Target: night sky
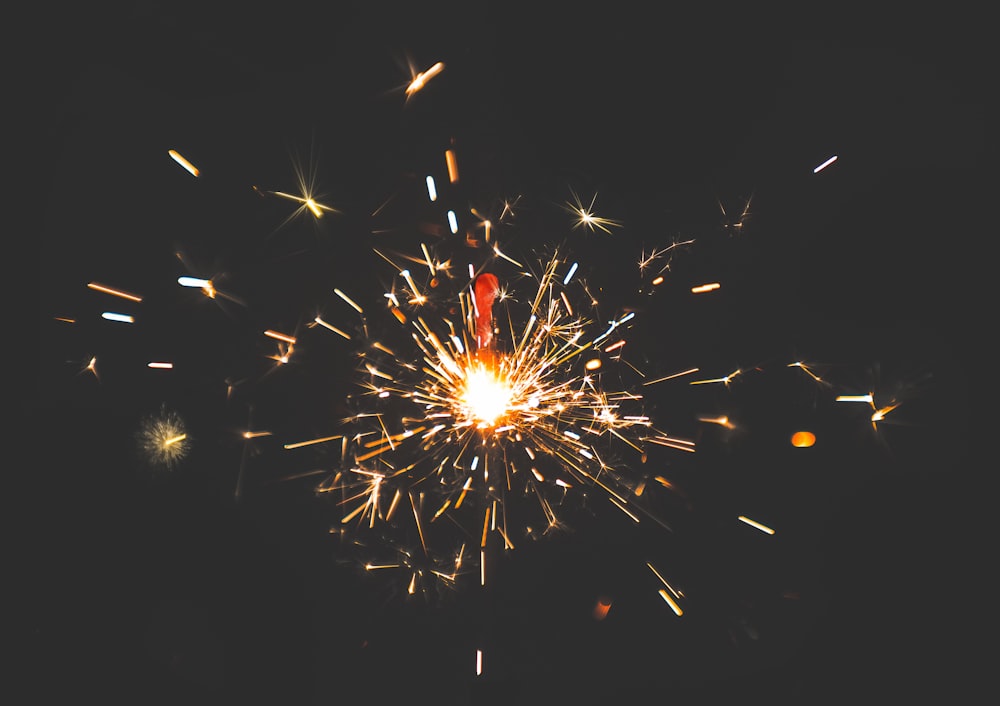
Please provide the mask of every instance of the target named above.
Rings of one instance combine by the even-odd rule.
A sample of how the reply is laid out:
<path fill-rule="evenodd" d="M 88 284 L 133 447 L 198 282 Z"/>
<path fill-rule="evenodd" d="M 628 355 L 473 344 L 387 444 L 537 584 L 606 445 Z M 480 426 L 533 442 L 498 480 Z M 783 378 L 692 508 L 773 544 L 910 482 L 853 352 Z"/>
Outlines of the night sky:
<path fill-rule="evenodd" d="M 338 12 L 284 6 L 227 12 L 145 1 L 59 19 L 33 45 L 51 74 L 31 85 L 28 104 L 43 129 L 38 227 L 38 352 L 28 461 L 11 461 L 18 558 L 17 647 L 35 704 L 78 696 L 130 704 L 392 702 L 578 704 L 736 698 L 824 703 L 967 698 L 985 665 L 985 652 L 969 647 L 986 628 L 974 604 L 981 588 L 984 466 L 970 452 L 979 407 L 977 338 L 993 315 L 980 277 L 993 231 L 988 157 L 989 74 L 982 18 L 878 15 L 801 18 L 715 11 L 650 13 L 644 4 L 539 11 L 530 3 L 440 3 L 434 11 L 351 2 Z M 657 448 L 641 472 L 673 477 L 687 495 L 663 493 L 660 507 L 672 532 L 647 521 L 635 526 L 605 500 L 574 514 L 568 531 L 499 555 L 485 591 L 473 575 L 457 590 L 428 601 L 344 561 L 327 529 L 336 522 L 307 479 L 280 480 L 330 461 L 281 451 L 280 442 L 334 433 L 358 381 L 351 349 L 305 326 L 320 309 L 335 312 L 332 288 L 353 292 L 374 309 L 394 272 L 372 248 L 418 250 L 424 240 L 463 263 L 482 257 L 454 236 L 426 234 L 447 206 L 496 214 L 504 199 L 518 199 L 515 226 L 497 232 L 502 248 L 519 256 L 565 242 L 614 310 L 637 312 L 625 357 L 652 377 L 698 366 L 707 378 L 747 369 L 734 385 L 696 392 L 684 383 L 649 387 L 649 413 L 700 444 L 692 459 Z M 164 408 L 184 417 L 193 450 L 175 470 L 153 469 L 134 448 L 140 420 Z M 338 213 L 287 220 L 296 205 L 260 191 L 296 191 L 296 165 L 314 173 L 320 199 Z M 660 288 L 652 292 L 636 274 L 639 254 L 691 237 Z M 620 226 L 608 233 L 575 228 L 564 206 L 574 192 Z M 646 561 L 669 567 L 689 598 L 680 619 L 661 600 Z M 90 281 L 144 295 L 132 326 L 100 318 L 129 304 L 87 288 Z M 299 332 L 298 358 L 273 372 L 265 329 Z M 834 395 L 868 393 L 901 403 L 873 430 L 866 406 L 831 402 Z M 208 277 L 240 301 L 210 300 L 176 284 L 178 275 Z M 240 431 L 250 423 L 276 431 L 246 466 Z M 408 101 L 403 91 L 411 74 L 441 60 L 446 68 Z M 462 179 L 447 185 L 442 154 L 453 147 Z M 816 446 L 793 449 L 788 436 L 800 428 L 816 432 Z M 731 433 L 695 418 L 727 412 L 738 424 Z M 428 204 L 422 178 L 437 172 L 442 203 Z M 739 513 L 768 520 L 773 537 L 734 521 Z M 797 359 L 816 365 L 829 387 L 786 365 Z M 168 158 L 174 148 L 202 169 L 196 179 Z M 691 285 L 720 281 L 718 292 L 692 296 Z M 150 371 L 148 360 L 174 360 L 173 371 Z M 605 620 L 592 615 L 601 598 L 612 600 Z M 101 379 L 80 370 L 96 355 Z M 475 675 L 476 649 L 486 653 L 483 675 Z"/>

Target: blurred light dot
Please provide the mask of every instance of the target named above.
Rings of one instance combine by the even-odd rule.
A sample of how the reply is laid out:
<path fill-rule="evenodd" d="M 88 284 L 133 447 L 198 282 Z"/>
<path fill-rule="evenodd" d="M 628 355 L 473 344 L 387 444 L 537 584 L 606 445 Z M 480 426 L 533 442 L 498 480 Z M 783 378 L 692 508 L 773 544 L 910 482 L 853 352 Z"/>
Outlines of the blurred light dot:
<path fill-rule="evenodd" d="M 792 445 L 798 448 L 804 448 L 811 447 L 815 443 L 816 437 L 812 432 L 806 431 L 796 431 L 791 437 L 791 441 Z"/>
<path fill-rule="evenodd" d="M 595 358 L 590 360 L 584 365 L 587 370 L 595 370 L 601 367 L 601 359 Z"/>

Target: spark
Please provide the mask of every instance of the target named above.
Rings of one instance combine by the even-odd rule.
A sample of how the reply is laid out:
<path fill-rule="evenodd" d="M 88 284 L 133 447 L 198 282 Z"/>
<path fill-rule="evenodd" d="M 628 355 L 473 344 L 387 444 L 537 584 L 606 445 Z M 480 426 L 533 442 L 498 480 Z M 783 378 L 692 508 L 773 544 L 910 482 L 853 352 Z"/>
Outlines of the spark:
<path fill-rule="evenodd" d="M 457 183 L 459 179 L 458 169 L 456 156 L 454 150 L 448 148 L 445 152 L 445 156 L 449 180 L 452 183 Z"/>
<path fill-rule="evenodd" d="M 539 515 L 546 534 L 564 525 L 557 511 L 569 492 L 593 487 L 607 496 L 612 505 L 636 522 L 651 513 L 635 504 L 642 494 L 633 492 L 637 484 L 627 480 L 628 472 L 604 461 L 609 444 L 642 454 L 645 443 L 691 453 L 695 445 L 659 432 L 642 409 L 643 396 L 627 388 L 604 389 L 600 384 L 592 353 L 614 330 L 624 331 L 635 311 L 609 321 L 607 329 L 594 328 L 594 321 L 573 313 L 562 288 L 572 280 L 563 271 L 563 259 L 558 252 L 540 260 L 527 297 L 497 296 L 493 303 L 504 308 L 507 324 L 501 338 L 482 349 L 478 320 L 491 314 L 470 290 L 459 289 L 452 316 L 399 320 L 408 328 L 420 360 L 412 363 L 409 354 L 371 355 L 372 347 L 366 346 L 360 369 L 365 375 L 362 387 L 392 406 L 394 414 L 366 413 L 353 417 L 360 430 L 349 439 L 345 461 L 358 469 L 325 481 L 325 490 L 339 489 L 360 503 L 374 503 L 374 495 L 390 488 L 411 499 L 412 525 L 420 541 L 420 552 L 429 553 L 428 525 L 448 519 L 481 540 L 480 582 L 486 581 L 485 551 L 490 537 L 497 535 L 502 546 L 513 549 L 509 517 L 516 515 L 529 535 L 532 515 Z M 426 510 L 415 489 L 432 484 L 442 490 L 442 498 Z M 380 482 L 357 485 L 357 473 L 377 473 L 366 465 L 378 461 Z M 413 276 L 406 269 L 396 271 L 409 289 L 417 289 Z M 624 346 L 623 338 L 607 346 L 614 352 Z M 366 516 L 370 522 L 385 523 L 375 512 Z M 432 261 L 423 247 L 422 263 Z"/>
<path fill-rule="evenodd" d="M 327 322 L 317 315 L 313 321 L 313 325 L 319 325 L 339 335 L 348 340 L 351 340 L 351 336 L 347 333 Z"/>
<path fill-rule="evenodd" d="M 190 288 L 200 288 L 207 297 L 211 298 L 215 298 L 217 293 L 213 283 L 210 279 L 199 278 L 187 276 L 180 276 L 177 281 L 182 286 Z"/>
<path fill-rule="evenodd" d="M 96 356 L 90 359 L 85 366 L 80 372 L 90 372 L 96 379 L 100 380 L 97 369 L 97 360 Z"/>
<path fill-rule="evenodd" d="M 134 323 L 135 319 L 132 315 L 107 311 L 102 313 L 102 317 L 107 320 L 126 323 Z"/>
<path fill-rule="evenodd" d="M 717 282 L 713 282 L 696 286 L 691 288 L 691 292 L 695 294 L 704 293 L 720 289 L 721 284 Z"/>
<path fill-rule="evenodd" d="M 755 528 L 766 534 L 771 535 L 775 535 L 775 530 L 745 516 L 741 515 L 737 519 Z"/>
<path fill-rule="evenodd" d="M 425 71 L 413 74 L 412 79 L 406 88 L 405 92 L 407 100 L 425 87 L 427 82 L 432 78 L 438 75 L 445 67 L 444 62 L 437 62 Z"/>
<path fill-rule="evenodd" d="M 426 184 L 429 200 L 433 202 L 437 200 L 437 193 L 435 181 L 432 175 L 428 175 L 426 178 Z"/>
<path fill-rule="evenodd" d="M 171 469 L 177 466 L 190 450 L 191 440 L 186 430 L 184 421 L 175 411 L 162 407 L 157 413 L 149 415 L 142 419 L 136 435 L 138 446 L 146 461 L 153 467 Z"/>
<path fill-rule="evenodd" d="M 294 345 L 297 341 L 296 337 L 269 329 L 262 332 L 265 336 Z"/>
<path fill-rule="evenodd" d="M 154 369 L 173 369 L 173 362 L 157 361 L 151 361 L 147 363 L 147 367 Z"/>
<path fill-rule="evenodd" d="M 192 164 L 178 152 L 172 149 L 168 151 L 168 155 L 192 175 L 198 177 L 200 172 L 199 169 Z"/>
<path fill-rule="evenodd" d="M 734 219 L 730 219 L 728 214 L 720 199 L 718 203 L 723 216 L 725 229 L 732 234 L 740 234 L 746 222 L 750 217 L 750 207 L 752 199 L 748 198 L 743 205 L 738 216 Z"/>
<path fill-rule="evenodd" d="M 798 361 L 788 364 L 788 367 L 797 367 L 804 371 L 808 375 L 813 379 L 818 382 L 823 383 L 825 382 L 819 375 L 814 372 L 804 363 L 800 361 Z"/>
<path fill-rule="evenodd" d="M 699 371 L 699 368 L 695 367 L 673 374 L 644 382 L 643 385 L 650 385 L 655 384 L 687 375 L 692 374 Z"/>
<path fill-rule="evenodd" d="M 576 220 L 573 226 L 574 230 L 582 227 L 591 231 L 600 230 L 608 234 L 612 233 L 611 228 L 622 226 L 619 221 L 601 217 L 594 214 L 593 209 L 597 196 L 595 192 L 588 206 L 584 206 L 581 200 L 575 191 L 571 190 L 572 200 L 564 203 L 564 208 L 575 216 Z"/>
<path fill-rule="evenodd" d="M 679 617 L 683 615 L 683 611 L 677 601 L 683 598 L 683 593 L 674 588 L 657 568 L 652 564 L 647 562 L 647 566 L 659 580 L 664 587 L 657 591 L 661 597 L 671 608 L 675 614 Z"/>
<path fill-rule="evenodd" d="M 344 438 L 341 434 L 332 436 L 321 437 L 299 442 L 289 443 L 284 444 L 283 449 L 290 450 L 312 445 L 324 443 Z"/>
<path fill-rule="evenodd" d="M 813 169 L 813 173 L 817 173 L 824 169 L 830 165 L 838 159 L 837 155 L 833 155 L 822 163 Z"/>
<path fill-rule="evenodd" d="M 867 394 L 855 395 L 839 395 L 835 397 L 835 401 L 840 402 L 858 402 L 870 404 L 873 404 L 873 395 L 870 393 Z"/>
<path fill-rule="evenodd" d="M 698 421 L 717 425 L 729 429 L 734 429 L 735 427 L 728 417 L 724 415 L 722 416 L 699 416 Z"/>
<path fill-rule="evenodd" d="M 143 297 L 113 288 L 94 282 L 87 283 L 88 288 L 122 298 L 135 302 L 141 302 Z"/>
<path fill-rule="evenodd" d="M 694 385 L 723 383 L 722 384 L 728 387 L 731 382 L 737 377 L 743 373 L 742 369 L 738 369 L 723 377 L 707 379 L 691 381 L 689 384 Z"/>

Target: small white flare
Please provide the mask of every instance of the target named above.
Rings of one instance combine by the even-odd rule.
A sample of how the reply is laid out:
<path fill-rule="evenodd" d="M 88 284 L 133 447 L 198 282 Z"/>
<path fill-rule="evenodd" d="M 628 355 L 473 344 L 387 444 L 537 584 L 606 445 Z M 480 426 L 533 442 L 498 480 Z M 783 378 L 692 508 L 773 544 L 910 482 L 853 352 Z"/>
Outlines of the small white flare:
<path fill-rule="evenodd" d="M 833 155 L 821 164 L 813 169 L 813 173 L 817 173 L 825 168 L 837 160 L 837 155 Z"/>
<path fill-rule="evenodd" d="M 130 315 L 112 312 L 103 312 L 102 317 L 108 320 L 129 323 L 134 323 L 134 317 Z"/>

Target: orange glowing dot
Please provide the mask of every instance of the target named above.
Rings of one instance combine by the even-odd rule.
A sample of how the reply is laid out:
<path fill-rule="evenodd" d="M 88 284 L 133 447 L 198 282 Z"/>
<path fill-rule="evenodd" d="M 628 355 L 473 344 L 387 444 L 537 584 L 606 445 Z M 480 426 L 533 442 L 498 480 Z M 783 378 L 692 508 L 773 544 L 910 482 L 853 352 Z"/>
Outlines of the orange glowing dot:
<path fill-rule="evenodd" d="M 593 616 L 595 620 L 601 621 L 606 617 L 610 609 L 612 602 L 610 598 L 602 596 L 596 601 L 593 611 Z"/>
<path fill-rule="evenodd" d="M 589 360 L 585 365 L 586 370 L 595 370 L 601 367 L 602 364 L 600 358 L 596 358 Z"/>
<path fill-rule="evenodd" d="M 813 446 L 816 440 L 815 436 L 812 432 L 806 431 L 796 431 L 791 437 L 791 444 L 798 448 L 805 448 Z"/>
<path fill-rule="evenodd" d="M 437 288 L 439 285 L 439 281 L 437 277 L 433 277 L 430 281 L 430 287 L 433 288 Z"/>

